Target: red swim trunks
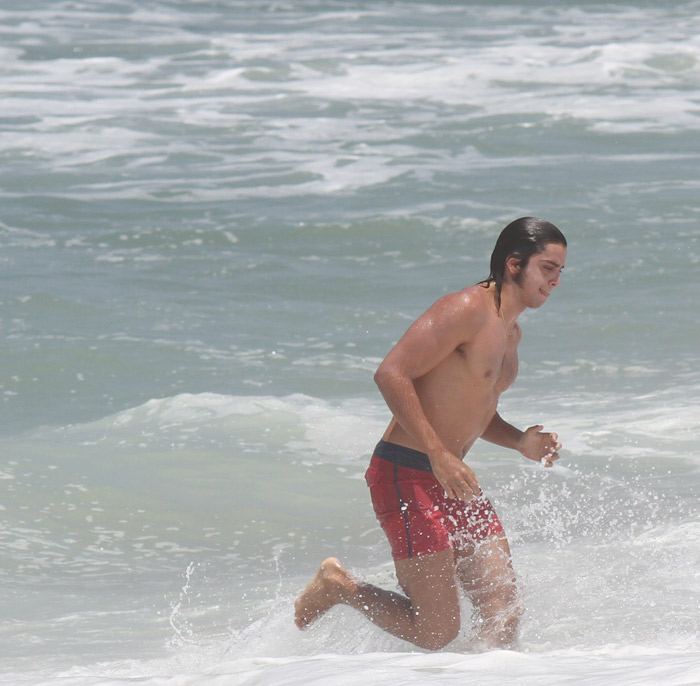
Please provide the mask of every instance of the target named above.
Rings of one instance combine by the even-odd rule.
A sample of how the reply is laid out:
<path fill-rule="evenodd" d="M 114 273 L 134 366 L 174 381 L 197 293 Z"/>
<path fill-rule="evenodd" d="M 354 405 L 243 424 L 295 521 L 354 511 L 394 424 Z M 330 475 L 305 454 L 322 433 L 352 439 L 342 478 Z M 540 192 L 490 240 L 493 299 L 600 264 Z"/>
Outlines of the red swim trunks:
<path fill-rule="evenodd" d="M 484 540 L 503 531 L 502 524 L 488 499 L 484 495 L 467 502 L 447 497 L 443 488 L 433 475 L 427 455 L 418 451 L 381 440 L 376 448 L 365 476 L 368 485 L 375 513 L 391 545 L 393 558 L 397 560 L 435 553 Z"/>

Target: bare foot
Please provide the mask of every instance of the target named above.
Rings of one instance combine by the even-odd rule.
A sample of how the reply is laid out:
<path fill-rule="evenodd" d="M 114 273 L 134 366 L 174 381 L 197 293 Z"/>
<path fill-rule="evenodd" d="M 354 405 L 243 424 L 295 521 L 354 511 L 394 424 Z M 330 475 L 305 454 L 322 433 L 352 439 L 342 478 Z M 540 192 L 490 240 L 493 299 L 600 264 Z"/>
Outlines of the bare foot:
<path fill-rule="evenodd" d="M 342 603 L 355 586 L 348 573 L 336 558 L 327 558 L 320 566 L 315 576 L 295 602 L 295 623 L 299 629 L 304 629 L 316 619 L 335 605 Z"/>

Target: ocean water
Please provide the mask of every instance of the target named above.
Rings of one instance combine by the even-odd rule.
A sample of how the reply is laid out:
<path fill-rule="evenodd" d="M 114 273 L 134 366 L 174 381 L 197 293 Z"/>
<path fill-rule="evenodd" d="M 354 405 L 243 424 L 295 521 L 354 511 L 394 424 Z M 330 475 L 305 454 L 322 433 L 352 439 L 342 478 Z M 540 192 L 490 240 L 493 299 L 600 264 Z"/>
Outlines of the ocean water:
<path fill-rule="evenodd" d="M 452 684 L 621 685 L 700 684 L 700 412 L 700 349 L 697 344 L 700 247 L 700 2 L 504 2 L 112 0 L 9 3 L 0 1 L 0 486 L 0 683 L 84 686 L 98 684 Z M 501 414 L 522 428 L 538 422 L 559 433 L 565 450 L 550 471 L 484 442 L 468 458 L 505 523 L 526 607 L 519 651 L 470 654 L 471 609 L 465 600 L 463 633 L 441 653 L 422 652 L 379 631 L 347 608 L 335 608 L 304 633 L 292 623 L 293 601 L 325 556 L 336 555 L 362 577 L 391 589 L 396 583 L 387 543 L 374 520 L 362 474 L 390 416 L 371 380 L 375 367 L 413 319 L 441 295 L 484 279 L 494 239 L 506 222 L 523 215 L 539 215 L 559 225 L 570 243 L 563 283 L 543 309 L 522 316 L 521 376 L 501 402 Z"/>

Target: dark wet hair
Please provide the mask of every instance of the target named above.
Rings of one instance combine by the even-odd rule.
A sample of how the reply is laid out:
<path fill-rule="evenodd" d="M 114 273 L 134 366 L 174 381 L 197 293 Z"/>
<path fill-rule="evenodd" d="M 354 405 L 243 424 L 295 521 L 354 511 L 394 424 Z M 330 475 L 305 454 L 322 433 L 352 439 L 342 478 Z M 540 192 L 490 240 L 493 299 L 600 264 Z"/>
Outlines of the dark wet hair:
<path fill-rule="evenodd" d="M 567 241 L 559 229 L 551 223 L 535 217 L 523 217 L 513 221 L 505 227 L 499 236 L 491 256 L 489 277 L 480 283 L 486 287 L 495 282 L 500 309 L 500 296 L 503 283 L 506 259 L 510 256 L 517 257 L 523 270 L 533 255 L 543 253 L 548 244 L 560 244 L 566 247 Z"/>

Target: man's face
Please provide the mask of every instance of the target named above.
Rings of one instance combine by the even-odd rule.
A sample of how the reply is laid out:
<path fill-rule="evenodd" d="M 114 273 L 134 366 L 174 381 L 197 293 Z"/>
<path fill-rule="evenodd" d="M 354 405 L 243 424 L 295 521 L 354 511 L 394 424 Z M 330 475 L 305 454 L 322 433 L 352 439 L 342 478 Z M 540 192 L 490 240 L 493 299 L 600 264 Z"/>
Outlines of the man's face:
<path fill-rule="evenodd" d="M 555 243 L 546 244 L 545 250 L 541 253 L 533 255 L 524 269 L 517 275 L 516 280 L 521 289 L 521 293 L 527 307 L 532 308 L 538 308 L 546 301 L 554 288 L 559 285 L 566 258 L 566 249 L 563 245 Z"/>

